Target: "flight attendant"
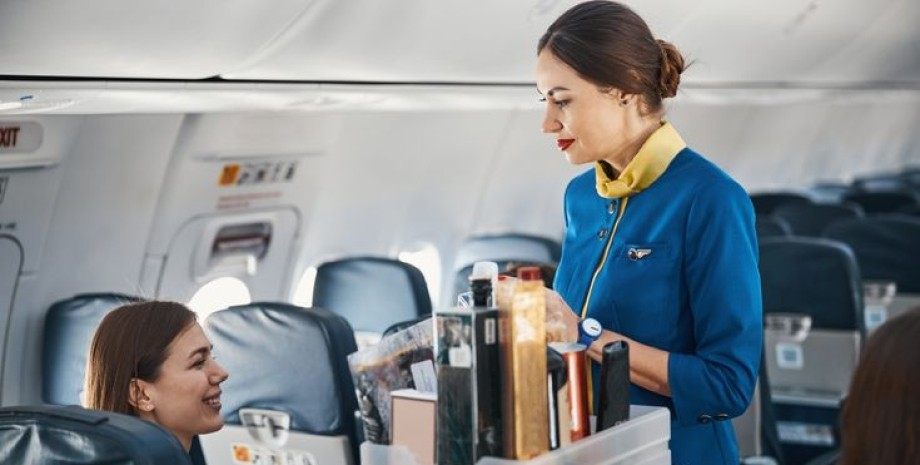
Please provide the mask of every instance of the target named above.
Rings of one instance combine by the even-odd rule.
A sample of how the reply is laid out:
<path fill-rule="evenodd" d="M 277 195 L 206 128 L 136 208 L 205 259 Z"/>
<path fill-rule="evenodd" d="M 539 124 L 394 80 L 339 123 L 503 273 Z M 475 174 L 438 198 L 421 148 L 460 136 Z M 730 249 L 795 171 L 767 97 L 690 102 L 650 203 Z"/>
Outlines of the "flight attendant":
<path fill-rule="evenodd" d="M 551 135 L 570 163 L 592 166 L 569 183 L 564 198 L 566 229 L 562 256 L 548 302 L 548 319 L 562 327 L 562 338 L 589 344 L 589 356 L 597 362 L 606 343 L 624 339 L 630 348 L 631 403 L 666 407 L 672 412 L 670 448 L 674 465 L 738 465 L 739 454 L 730 419 L 742 414 L 749 405 L 757 377 L 762 341 L 762 309 L 753 208 L 745 190 L 717 166 L 687 146 L 675 127 L 664 120 L 663 99 L 675 96 L 685 62 L 673 44 L 654 38 L 644 20 L 623 4 L 607 1 L 590 1 L 576 5 L 558 18 L 538 41 L 537 87 L 547 103 L 542 132 Z M 598 364 L 592 362 L 594 390 L 597 394 Z"/>

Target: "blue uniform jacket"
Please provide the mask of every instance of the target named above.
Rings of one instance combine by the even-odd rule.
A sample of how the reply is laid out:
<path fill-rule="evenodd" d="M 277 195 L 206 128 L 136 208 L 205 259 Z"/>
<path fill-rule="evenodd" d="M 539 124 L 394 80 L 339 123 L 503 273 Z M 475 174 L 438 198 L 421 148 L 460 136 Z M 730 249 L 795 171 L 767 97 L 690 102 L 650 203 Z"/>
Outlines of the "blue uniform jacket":
<path fill-rule="evenodd" d="M 666 406 L 672 415 L 670 448 L 674 465 L 739 464 L 739 454 L 730 419 L 743 413 L 749 405 L 757 377 L 762 343 L 762 305 L 757 264 L 758 254 L 752 206 L 744 189 L 716 166 L 687 147 L 682 149 L 653 183 L 626 201 L 601 197 L 596 189 L 593 169 L 571 180 L 565 195 L 566 233 L 554 287 L 577 314 L 591 293 L 585 315 L 597 319 L 603 327 L 669 353 L 668 376 L 672 397 L 665 397 L 632 385 L 631 404 Z M 592 288 L 590 281 L 608 251 Z M 593 362 L 596 394 L 599 366 Z M 615 219 L 622 213 L 616 232 L 612 233 Z"/>

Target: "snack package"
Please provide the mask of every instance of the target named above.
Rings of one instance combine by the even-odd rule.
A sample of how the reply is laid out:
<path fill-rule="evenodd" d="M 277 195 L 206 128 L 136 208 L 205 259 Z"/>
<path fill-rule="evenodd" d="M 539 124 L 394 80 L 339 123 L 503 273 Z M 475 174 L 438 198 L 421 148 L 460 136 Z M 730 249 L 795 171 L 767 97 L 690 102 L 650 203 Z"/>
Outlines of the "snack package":
<path fill-rule="evenodd" d="M 437 393 L 437 381 L 434 364 L 432 319 L 427 319 L 410 327 L 385 337 L 376 345 L 362 349 L 348 356 L 348 360 L 354 383 L 359 407 L 364 421 L 365 439 L 370 442 L 380 444 L 390 444 L 391 438 L 390 426 L 391 418 L 390 392 L 400 389 L 415 389 L 420 391 Z"/>

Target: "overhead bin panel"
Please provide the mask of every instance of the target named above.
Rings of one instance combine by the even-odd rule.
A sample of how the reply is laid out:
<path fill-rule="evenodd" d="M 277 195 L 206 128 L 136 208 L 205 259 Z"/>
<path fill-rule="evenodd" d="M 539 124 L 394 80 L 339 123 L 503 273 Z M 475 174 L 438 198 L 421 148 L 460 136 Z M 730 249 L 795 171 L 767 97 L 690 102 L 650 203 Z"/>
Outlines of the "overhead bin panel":
<path fill-rule="evenodd" d="M 521 83 L 532 82 L 537 40 L 553 19 L 575 1 L 501 2 L 486 0 L 411 0 L 391 1 L 369 0 L 318 0 L 309 13 L 299 18 L 296 24 L 244 67 L 226 72 L 221 76 L 231 79 L 273 79 L 374 82 L 456 82 Z"/>
<path fill-rule="evenodd" d="M 96 0 L 89 2 L 71 2 L 50 0 L 0 2 L 0 75 L 197 79 L 218 75 L 253 55 L 309 8 L 313 0 L 274 0 L 267 2 L 244 0 L 198 0 L 193 2 L 120 0 Z"/>
<path fill-rule="evenodd" d="M 227 69 L 221 76 L 228 79 L 309 80 L 313 81 L 533 83 L 537 39 L 556 17 L 576 2 L 571 0 L 544 0 L 524 2 L 497 2 L 486 0 L 406 0 L 391 2 L 376 0 L 317 0 L 311 9 L 268 46 L 235 69 Z M 819 2 L 815 0 L 780 0 L 773 2 L 682 2 L 670 0 L 627 1 L 649 24 L 655 36 L 673 41 L 694 64 L 684 76 L 684 82 L 704 86 L 731 87 L 780 83 L 807 86 L 856 87 L 895 83 L 920 84 L 920 30 L 915 26 L 920 14 L 920 2 L 901 0 Z"/>
<path fill-rule="evenodd" d="M 681 22 L 663 30 L 656 30 L 654 9 L 669 2 L 650 2 L 637 5 L 637 10 L 648 19 L 656 33 L 675 43 L 687 57 L 695 62 L 686 75 L 686 81 L 698 84 L 754 83 L 789 83 L 814 86 L 875 86 L 880 83 L 917 85 L 920 81 L 920 32 L 916 25 L 920 18 L 920 2 L 904 0 L 882 0 L 875 2 L 852 0 L 825 2 L 814 0 L 779 0 L 771 2 L 704 2 Z"/>

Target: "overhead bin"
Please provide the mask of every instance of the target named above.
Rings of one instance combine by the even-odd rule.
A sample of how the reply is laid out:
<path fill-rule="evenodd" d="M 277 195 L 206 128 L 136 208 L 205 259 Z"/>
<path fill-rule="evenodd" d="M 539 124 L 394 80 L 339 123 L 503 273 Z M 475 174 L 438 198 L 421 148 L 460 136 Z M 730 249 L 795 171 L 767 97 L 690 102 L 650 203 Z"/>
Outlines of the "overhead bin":
<path fill-rule="evenodd" d="M 322 82 L 532 84 L 537 40 L 556 17 L 577 1 L 573 0 L 535 0 L 527 2 L 497 2 L 486 0 L 397 0 L 278 0 L 270 2 L 203 0 L 189 3 L 104 0 L 77 3 L 39 0 L 24 2 L 3 2 L 0 6 L 0 76 L 33 77 L 38 76 L 194 80 L 216 77 L 231 80 Z M 920 82 L 920 33 L 915 24 L 920 14 L 920 3 L 897 0 L 823 2 L 792 0 L 724 3 L 652 0 L 627 2 L 648 20 L 654 36 L 673 41 L 693 64 L 683 81 L 705 88 L 793 87 L 826 88 L 915 88 Z"/>
<path fill-rule="evenodd" d="M 87 2 L 63 2 L 51 0 L 38 0 L 25 2 L 3 2 L 0 11 L 0 75 L 165 79 L 199 79 L 212 77 L 235 68 L 266 45 L 309 7 L 313 0 L 274 0 L 270 2 L 256 2 L 244 0 L 203 0 L 192 2 L 149 2 L 106 0 Z"/>

